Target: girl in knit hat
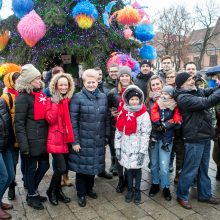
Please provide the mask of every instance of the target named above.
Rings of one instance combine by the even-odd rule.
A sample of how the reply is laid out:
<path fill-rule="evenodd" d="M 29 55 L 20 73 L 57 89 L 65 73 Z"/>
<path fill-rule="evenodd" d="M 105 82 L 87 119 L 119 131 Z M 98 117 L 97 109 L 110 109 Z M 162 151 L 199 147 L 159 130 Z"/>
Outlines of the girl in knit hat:
<path fill-rule="evenodd" d="M 49 87 L 51 98 L 48 99 L 46 107 L 46 119 L 49 125 L 48 129 L 47 148 L 47 152 L 52 154 L 54 165 L 54 171 L 47 194 L 50 201 L 52 205 L 58 205 L 58 201 L 66 203 L 70 203 L 70 199 L 65 195 L 61 189 L 61 179 L 63 174 L 67 172 L 68 168 L 68 154 L 69 152 L 68 147 L 68 143 L 73 143 L 74 139 L 73 131 L 70 117 L 69 108 L 69 103 L 72 96 L 75 88 L 73 80 L 71 74 L 61 73 L 57 73 L 51 80 Z"/>
<path fill-rule="evenodd" d="M 141 200 L 140 184 L 141 182 L 141 168 L 143 167 L 145 158 L 147 153 L 147 147 L 148 147 L 151 130 L 151 123 L 149 115 L 146 110 L 146 106 L 143 104 L 144 100 L 144 96 L 142 91 L 135 85 L 128 86 L 123 94 L 124 105 L 122 107 L 117 120 L 116 125 L 115 142 L 116 156 L 120 164 L 127 169 L 128 192 L 125 198 L 126 202 L 131 202 L 134 197 L 134 203 L 139 204 Z M 135 178 L 135 186 L 133 190 L 133 181 Z"/>
<path fill-rule="evenodd" d="M 25 164 L 25 181 L 28 191 L 26 199 L 28 205 L 34 208 L 39 210 L 44 208 L 42 202 L 46 202 L 47 198 L 39 195 L 38 191 L 38 187 L 42 179 L 46 172 L 49 168 L 49 156 L 46 150 L 47 133 L 46 110 L 46 96 L 42 93 L 43 83 L 41 80 L 41 73 L 31 64 L 25 64 L 22 68 L 20 77 L 17 79 L 15 88 L 20 94 L 16 97 L 15 106 L 15 131 L 16 135 L 20 148 L 21 153 Z"/>

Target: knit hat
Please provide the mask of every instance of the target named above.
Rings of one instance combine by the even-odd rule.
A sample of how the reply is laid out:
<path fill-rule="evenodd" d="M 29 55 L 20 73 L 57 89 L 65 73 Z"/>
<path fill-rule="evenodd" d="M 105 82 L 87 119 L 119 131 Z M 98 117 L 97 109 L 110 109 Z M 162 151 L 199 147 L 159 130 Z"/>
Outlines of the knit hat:
<path fill-rule="evenodd" d="M 127 66 L 123 66 L 119 68 L 118 78 L 120 78 L 121 75 L 126 74 L 127 74 L 131 77 L 132 72 L 131 74 L 131 68 Z"/>
<path fill-rule="evenodd" d="M 182 72 L 182 73 L 177 74 L 175 81 L 176 86 L 179 88 L 186 82 L 189 77 L 191 77 L 191 75 L 190 74 L 186 72 Z"/>
<path fill-rule="evenodd" d="M 145 64 L 147 64 L 151 69 L 152 65 L 151 62 L 145 59 L 140 62 L 140 67 Z"/>
<path fill-rule="evenodd" d="M 139 98 L 140 100 L 142 96 L 142 94 L 136 90 L 130 90 L 126 95 L 125 97 L 127 100 L 128 103 L 130 99 L 135 96 Z"/>
<path fill-rule="evenodd" d="M 172 86 L 168 85 L 166 86 L 164 86 L 162 90 L 162 92 L 167 92 L 165 93 L 169 94 L 172 98 L 174 94 L 174 88 Z"/>
<path fill-rule="evenodd" d="M 32 64 L 27 64 L 23 66 L 22 65 L 21 74 L 21 78 L 28 83 L 29 83 L 35 79 L 36 78 L 40 76 L 41 76 L 41 74 L 39 70 L 35 68 Z"/>

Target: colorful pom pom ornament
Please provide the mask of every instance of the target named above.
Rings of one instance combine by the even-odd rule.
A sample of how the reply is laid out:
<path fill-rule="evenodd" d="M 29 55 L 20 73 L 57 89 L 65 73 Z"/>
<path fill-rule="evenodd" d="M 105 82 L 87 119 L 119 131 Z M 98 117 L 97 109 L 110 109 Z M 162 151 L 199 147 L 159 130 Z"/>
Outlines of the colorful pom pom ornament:
<path fill-rule="evenodd" d="M 125 27 L 124 31 L 123 32 L 125 39 L 127 39 L 131 38 L 131 37 L 133 33 L 133 31 L 129 28 L 131 27 Z"/>
<path fill-rule="evenodd" d="M 80 1 L 82 2 L 78 2 L 75 7 L 74 7 L 72 11 L 72 15 L 74 18 L 76 22 L 80 28 L 85 29 L 91 28 L 93 24 L 98 17 L 98 12 L 95 6 L 88 1 Z"/>
<path fill-rule="evenodd" d="M 13 63 L 5 63 L 1 65 L 0 66 L 0 78 L 9 73 L 14 72 L 21 72 L 21 66 L 17 65 Z"/>
<path fill-rule="evenodd" d="M 39 15 L 33 10 L 28 14 L 29 15 L 24 16 L 18 24 L 17 27 L 18 31 L 28 46 L 32 47 L 36 45 L 36 43 L 42 39 L 46 32 L 46 26 L 45 24 Z"/>
<path fill-rule="evenodd" d="M 153 27 L 153 25 L 152 24 L 140 23 L 142 24 L 138 24 L 135 28 L 135 37 L 139 40 L 143 42 L 149 41 L 153 39 L 155 37 L 155 33 Z"/>
<path fill-rule="evenodd" d="M 7 45 L 10 37 L 9 31 L 4 31 L 4 33 L 2 34 L 0 34 L 0 52 L 4 50 L 4 49 Z"/>
<path fill-rule="evenodd" d="M 134 9 L 134 8 L 130 6 L 127 6 L 117 12 L 117 19 L 118 23 L 119 23 L 123 25 L 134 25 L 138 24 L 141 20 L 141 17 L 137 9 Z"/>
<path fill-rule="evenodd" d="M 153 60 L 155 60 L 157 57 L 156 49 L 152 46 L 150 45 L 144 45 L 140 50 L 140 55 L 142 59 Z"/>
<path fill-rule="evenodd" d="M 12 0 L 12 9 L 16 17 L 20 19 L 21 18 L 27 14 L 31 11 L 32 11 L 34 6 L 34 2 L 31 0 Z"/>
<path fill-rule="evenodd" d="M 108 61 L 107 62 L 107 67 L 108 69 L 111 64 L 116 63 L 119 67 L 122 66 L 127 66 L 131 68 L 132 72 L 132 78 L 135 78 L 140 71 L 139 63 L 129 55 L 122 53 L 121 53 L 116 52 L 112 53 Z"/>

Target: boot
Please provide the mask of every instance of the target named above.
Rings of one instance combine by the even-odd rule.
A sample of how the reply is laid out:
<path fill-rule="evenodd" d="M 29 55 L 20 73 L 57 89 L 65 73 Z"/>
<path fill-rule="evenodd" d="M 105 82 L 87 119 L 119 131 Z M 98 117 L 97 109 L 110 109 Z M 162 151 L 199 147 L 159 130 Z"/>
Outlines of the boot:
<path fill-rule="evenodd" d="M 103 171 L 103 172 L 97 175 L 100 177 L 102 177 L 106 179 L 112 179 L 112 174 L 108 173 L 107 171 Z"/>
<path fill-rule="evenodd" d="M 129 188 L 126 196 L 125 195 L 125 200 L 128 204 L 129 203 L 132 201 L 134 195 L 133 188 Z"/>
<path fill-rule="evenodd" d="M 139 189 L 135 189 L 134 196 L 134 203 L 136 204 L 140 204 L 141 200 L 141 191 Z"/>
<path fill-rule="evenodd" d="M 13 182 L 10 184 L 8 192 L 8 199 L 10 200 L 14 200 L 15 198 L 15 187 L 17 184 L 14 179 Z"/>
<path fill-rule="evenodd" d="M 118 176 L 118 171 L 116 161 L 116 157 L 112 157 L 111 162 L 110 171 L 113 175 L 114 176 Z"/>
<path fill-rule="evenodd" d="M 150 197 L 154 197 L 160 190 L 159 184 L 152 184 L 150 189 L 149 194 Z"/>
<path fill-rule="evenodd" d="M 12 216 L 1 208 L 0 209 L 0 219 L 2 220 L 7 219 L 11 219 L 12 217 Z"/>
<path fill-rule="evenodd" d="M 124 190 L 125 185 L 124 184 L 124 177 L 123 176 L 119 176 L 119 180 L 118 184 L 116 188 L 116 192 L 118 193 L 122 193 Z"/>
<path fill-rule="evenodd" d="M 170 201 L 171 201 L 172 198 L 169 188 L 165 187 L 164 186 L 163 193 L 165 200 Z"/>
<path fill-rule="evenodd" d="M 217 166 L 216 179 L 218 181 L 220 181 L 220 167 Z"/>
<path fill-rule="evenodd" d="M 60 201 L 64 203 L 69 203 L 71 201 L 69 197 L 67 197 L 61 189 L 60 187 L 59 190 L 57 192 L 57 197 L 58 201 Z"/>
<path fill-rule="evenodd" d="M 31 207 L 37 210 L 41 210 L 45 208 L 44 207 L 42 203 L 40 201 L 38 197 L 39 196 L 28 196 L 27 194 L 26 201 L 27 199 L 27 204 Z"/>
<path fill-rule="evenodd" d="M 64 186 L 72 186 L 73 184 L 71 180 L 69 179 L 68 172 L 64 174 L 63 173 L 62 177 L 64 184 Z"/>
<path fill-rule="evenodd" d="M 56 206 L 57 205 L 58 205 L 57 190 L 56 188 L 52 188 L 50 187 L 47 191 L 46 193 L 51 204 Z"/>
<path fill-rule="evenodd" d="M 178 184 L 179 178 L 180 173 L 178 172 L 180 171 L 176 170 L 176 174 L 174 180 L 174 184 Z"/>

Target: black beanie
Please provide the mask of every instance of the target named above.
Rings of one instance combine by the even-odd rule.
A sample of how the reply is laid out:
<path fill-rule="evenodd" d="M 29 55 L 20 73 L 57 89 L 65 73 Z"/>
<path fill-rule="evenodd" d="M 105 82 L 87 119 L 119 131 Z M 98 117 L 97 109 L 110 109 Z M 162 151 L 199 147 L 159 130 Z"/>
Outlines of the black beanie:
<path fill-rule="evenodd" d="M 191 77 L 191 75 L 190 74 L 186 72 L 182 72 L 182 73 L 177 74 L 175 81 L 176 86 L 179 88 L 186 82 L 189 77 Z"/>
<path fill-rule="evenodd" d="M 140 62 L 140 67 L 145 64 L 147 64 L 151 69 L 152 65 L 151 62 L 145 59 Z"/>
<path fill-rule="evenodd" d="M 136 90 L 131 90 L 125 95 L 127 96 L 125 96 L 128 102 L 129 102 L 129 101 L 132 97 L 137 96 L 140 100 L 142 96 L 142 94 Z"/>

